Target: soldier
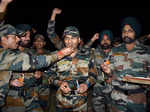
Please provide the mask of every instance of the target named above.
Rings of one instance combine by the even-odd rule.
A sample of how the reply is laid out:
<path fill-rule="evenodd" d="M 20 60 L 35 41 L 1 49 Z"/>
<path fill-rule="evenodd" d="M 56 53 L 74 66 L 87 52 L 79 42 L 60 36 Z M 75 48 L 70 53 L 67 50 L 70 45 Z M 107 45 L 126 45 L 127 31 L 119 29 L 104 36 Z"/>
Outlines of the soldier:
<path fill-rule="evenodd" d="M 6 12 L 8 4 L 9 4 L 14 0 L 1 0 L 0 7 L 0 21 L 1 23 L 4 19 Z"/>
<path fill-rule="evenodd" d="M 56 16 L 57 14 L 61 14 L 62 10 L 57 8 L 54 8 L 52 12 L 51 18 L 50 19 L 48 23 L 47 34 L 48 32 L 48 37 L 53 44 L 54 44 L 55 48 L 60 49 L 64 47 L 63 39 L 62 39 L 56 34 L 55 30 L 55 26 L 56 20 L 55 22 Z M 79 46 L 80 50 L 82 47 L 87 48 L 85 47 L 90 48 L 87 46 L 91 46 L 95 40 L 93 39 L 94 40 L 91 39 L 89 43 L 86 44 L 88 45 L 84 45 L 84 39 L 80 37 L 80 44 Z"/>
<path fill-rule="evenodd" d="M 137 19 L 133 17 L 126 17 L 122 22 L 122 38 L 124 43 L 121 45 L 112 49 L 112 52 L 109 58 L 111 64 L 109 65 L 105 63 L 101 65 L 103 70 L 108 76 L 112 78 L 112 82 L 113 89 L 111 93 L 112 105 L 112 111 L 115 112 L 146 112 L 146 96 L 145 92 L 146 92 L 145 88 L 146 87 L 141 84 L 125 82 L 121 81 L 124 76 L 137 77 L 148 77 L 149 75 L 150 70 L 149 66 L 150 62 L 149 63 L 150 58 L 149 51 L 148 53 L 148 48 L 142 44 L 139 44 L 136 40 L 139 35 L 141 30 L 141 26 Z"/>
<path fill-rule="evenodd" d="M 8 84 L 11 77 L 11 71 L 30 71 L 34 69 L 39 69 L 45 67 L 47 67 L 52 63 L 58 60 L 71 53 L 73 49 L 69 48 L 65 48 L 55 54 L 35 56 L 30 55 L 26 53 L 19 52 L 15 50 L 18 46 L 18 42 L 21 40 L 16 35 L 16 30 L 13 26 L 9 25 L 5 25 L 1 27 L 0 28 L 0 44 L 3 48 L 0 49 L 0 69 L 1 73 L 0 82 L 0 103 L 0 107 L 2 107 L 4 105 L 5 97 L 7 94 L 9 89 L 9 85 Z M 22 82 L 17 81 L 17 85 L 20 86 L 22 85 Z"/>
<path fill-rule="evenodd" d="M 88 92 L 88 88 L 89 88 L 94 84 L 96 80 L 97 74 L 96 68 L 94 66 L 94 61 L 88 50 L 83 51 L 85 52 L 79 50 L 78 47 L 78 46 L 80 42 L 80 36 L 79 32 L 77 28 L 72 26 L 70 26 L 65 28 L 63 36 L 64 38 L 64 43 L 66 47 L 71 47 L 73 48 L 75 52 L 74 52 L 70 55 L 62 60 L 63 61 L 58 61 L 51 69 L 50 73 L 52 74 L 56 74 L 51 81 L 58 89 L 56 95 L 56 112 L 87 112 L 87 101 L 88 95 L 87 97 Z"/>
<path fill-rule="evenodd" d="M 12 76 L 13 75 L 10 82 L 10 87 L 6 102 L 6 108 L 4 108 L 4 111 L 14 110 L 18 110 L 20 112 L 21 110 L 24 111 L 35 111 L 42 112 L 43 110 L 40 105 L 38 95 L 38 91 L 34 91 L 36 90 L 35 87 L 38 87 L 40 78 L 40 76 L 35 76 L 38 74 L 43 75 L 37 71 L 38 72 L 12 72 Z M 29 49 L 30 40 L 30 33 L 31 27 L 27 24 L 20 24 L 16 26 L 17 29 L 17 33 L 21 35 L 19 35 L 20 39 L 19 46 L 18 48 L 20 52 L 21 52 L 27 53 L 31 55 L 35 54 L 34 55 L 36 54 L 32 52 L 33 51 Z M 15 86 L 18 85 L 15 83 L 18 83 L 16 79 L 18 79 L 22 78 L 22 76 L 19 75 L 23 73 L 23 85 L 20 87 Z M 12 103 L 15 101 L 17 103 Z M 25 110 L 24 108 L 25 106 Z"/>
<path fill-rule="evenodd" d="M 45 69 L 37 71 L 35 72 L 39 72 L 37 73 L 42 74 L 41 78 L 39 80 L 41 81 L 38 86 L 39 87 L 36 87 L 38 91 L 39 96 L 39 100 L 41 105 L 44 110 L 44 112 L 48 112 L 49 108 L 50 110 L 50 112 L 54 112 L 52 111 L 56 112 L 52 109 L 54 109 L 54 107 L 50 106 L 55 104 L 51 104 L 55 102 L 51 102 L 51 98 L 53 99 L 50 94 L 51 94 L 52 91 L 49 90 L 52 90 L 50 84 L 49 86 L 48 79 L 49 75 L 45 72 L 49 69 L 47 68 L 45 68 Z M 36 34 L 33 40 L 33 47 L 34 49 L 33 53 L 37 55 L 43 54 L 47 54 L 51 52 L 50 51 L 44 48 L 46 44 L 46 41 L 44 36 L 40 34 Z"/>
<path fill-rule="evenodd" d="M 19 50 L 22 51 L 27 51 L 25 49 L 28 48 L 32 47 L 31 46 L 31 37 L 32 39 L 31 35 L 32 37 L 31 33 L 32 35 L 31 29 L 32 29 L 30 25 L 28 24 L 18 24 L 17 26 L 16 24 L 17 34 L 21 35 L 20 36 Z M 28 52 L 30 50 L 27 49 Z"/>
<path fill-rule="evenodd" d="M 54 44 L 55 48 L 60 49 L 64 47 L 64 46 L 63 42 L 57 34 L 56 35 L 55 28 L 55 23 L 56 23 L 55 19 L 57 14 L 61 14 L 62 10 L 57 8 L 55 8 L 52 12 L 51 18 L 50 19 L 48 23 L 47 34 L 48 32 L 48 37 L 53 44 Z"/>
<path fill-rule="evenodd" d="M 108 57 L 112 47 L 113 35 L 113 33 L 109 30 L 103 30 L 103 31 L 99 33 L 101 34 L 96 33 L 91 40 L 93 40 L 93 42 L 98 39 L 99 40 L 99 44 L 95 51 L 95 55 L 96 65 L 98 72 L 98 77 L 96 83 L 93 88 L 92 99 L 92 104 L 94 112 L 110 112 L 110 107 L 108 106 L 111 106 L 110 94 L 112 89 L 111 88 L 111 83 L 109 83 L 109 79 L 108 78 L 102 71 L 100 66 Z"/>

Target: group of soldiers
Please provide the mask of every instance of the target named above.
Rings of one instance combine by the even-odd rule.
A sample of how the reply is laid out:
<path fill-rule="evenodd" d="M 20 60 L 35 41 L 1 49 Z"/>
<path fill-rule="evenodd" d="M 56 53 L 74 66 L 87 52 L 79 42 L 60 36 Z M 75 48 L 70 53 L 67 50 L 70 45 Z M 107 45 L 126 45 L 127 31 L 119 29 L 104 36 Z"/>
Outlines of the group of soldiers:
<path fill-rule="evenodd" d="M 46 39 L 42 34 L 34 33 L 31 26 L 27 24 L 19 24 L 15 26 L 10 25 L 3 22 L 8 3 L 9 4 L 14 0 L 1 0 L 0 7 L 0 47 L 0 110 L 2 112 L 22 111 L 29 112 L 149 112 L 149 86 L 143 82 L 137 83 L 124 81 L 123 78 L 127 76 L 130 77 L 136 77 L 149 78 L 150 66 L 150 55 L 149 46 L 142 44 L 150 37 L 148 36 L 140 37 L 141 29 L 141 25 L 137 19 L 133 17 L 128 17 L 122 20 L 121 27 L 122 44 L 120 41 L 114 41 L 115 39 L 111 30 L 107 29 L 95 34 L 87 44 L 83 44 L 83 40 L 80 36 L 79 30 L 74 26 L 69 26 L 65 28 L 61 39 L 55 31 L 56 15 L 61 14 L 62 10 L 55 8 L 52 12 L 52 14 L 48 24 L 47 30 L 48 38 L 54 45 L 57 51 L 52 52 L 44 48 L 46 44 Z M 99 41 L 96 48 L 90 48 L 95 41 Z M 33 41 L 31 45 L 31 40 Z"/>

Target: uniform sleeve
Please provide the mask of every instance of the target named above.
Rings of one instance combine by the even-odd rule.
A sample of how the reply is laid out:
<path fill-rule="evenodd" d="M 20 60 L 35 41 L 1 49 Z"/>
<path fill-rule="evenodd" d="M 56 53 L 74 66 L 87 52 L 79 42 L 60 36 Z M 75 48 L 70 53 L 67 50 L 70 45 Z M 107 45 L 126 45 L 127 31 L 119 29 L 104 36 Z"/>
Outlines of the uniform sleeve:
<path fill-rule="evenodd" d="M 88 78 L 86 82 L 86 83 L 88 86 L 89 87 L 95 84 L 96 83 L 98 72 L 97 74 L 96 63 L 95 65 L 93 58 L 90 62 L 89 67 L 89 73 Z"/>
<path fill-rule="evenodd" d="M 50 68 L 47 72 L 47 73 L 49 77 L 48 80 L 49 78 L 49 83 L 57 87 L 59 87 L 60 86 L 58 82 L 60 81 L 58 76 L 56 72 L 57 72 L 56 68 L 56 64 L 54 64 L 54 65 L 50 67 Z"/>
<path fill-rule="evenodd" d="M 33 56 L 26 53 L 17 53 L 6 51 L 4 51 L 4 52 L 0 54 L 0 70 L 4 70 L 17 71 L 31 71 L 36 69 L 40 69 L 46 67 L 47 67 L 52 63 L 58 60 L 57 54 L 45 55 Z"/>
<path fill-rule="evenodd" d="M 3 21 L 6 14 L 6 12 L 0 12 L 0 22 L 2 22 Z"/>
<path fill-rule="evenodd" d="M 48 37 L 50 40 L 54 45 L 57 49 L 59 49 L 63 48 L 63 42 L 62 41 L 56 33 L 55 30 L 55 21 L 49 21 L 48 23 L 47 34 L 48 32 Z"/>
<path fill-rule="evenodd" d="M 91 56 L 89 64 L 89 72 L 88 75 L 89 73 L 88 78 L 86 82 L 86 83 L 88 86 L 89 87 L 95 84 L 97 79 L 98 73 L 96 66 L 94 55 L 95 50 L 93 49 L 91 49 L 91 53 L 90 54 Z"/>
<path fill-rule="evenodd" d="M 145 58 L 147 62 L 147 66 L 145 66 L 145 70 L 146 68 L 148 70 L 148 74 L 147 77 L 150 77 L 150 47 L 146 46 L 145 46 L 147 49 L 147 57 Z"/>
<path fill-rule="evenodd" d="M 86 48 L 92 48 L 90 47 L 94 44 L 92 43 L 94 42 L 90 41 L 83 46 Z"/>
<path fill-rule="evenodd" d="M 32 78 L 26 79 L 24 81 L 24 85 L 26 88 L 33 87 L 38 85 L 38 81 L 40 80 L 38 80 L 33 77 Z"/>

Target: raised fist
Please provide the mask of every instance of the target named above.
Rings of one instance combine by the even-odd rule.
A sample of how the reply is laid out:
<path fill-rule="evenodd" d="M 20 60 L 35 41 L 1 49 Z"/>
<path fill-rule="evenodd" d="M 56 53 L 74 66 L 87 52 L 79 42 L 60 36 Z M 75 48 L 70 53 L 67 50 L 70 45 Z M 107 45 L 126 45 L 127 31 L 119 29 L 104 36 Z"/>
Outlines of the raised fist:
<path fill-rule="evenodd" d="M 91 40 L 93 42 L 98 39 L 99 39 L 99 33 L 98 33 L 94 34 L 94 35 Z"/>
<path fill-rule="evenodd" d="M 53 11 L 54 14 L 61 14 L 62 10 L 58 8 L 54 8 Z"/>
<path fill-rule="evenodd" d="M 1 3 L 5 3 L 8 4 L 12 2 L 14 0 L 1 0 Z"/>

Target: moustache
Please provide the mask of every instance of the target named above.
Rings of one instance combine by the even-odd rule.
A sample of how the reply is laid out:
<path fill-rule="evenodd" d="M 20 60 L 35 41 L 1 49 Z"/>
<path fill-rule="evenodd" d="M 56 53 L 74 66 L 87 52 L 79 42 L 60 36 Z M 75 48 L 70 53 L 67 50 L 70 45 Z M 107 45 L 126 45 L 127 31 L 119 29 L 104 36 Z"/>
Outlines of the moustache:
<path fill-rule="evenodd" d="M 127 36 L 123 38 L 123 40 L 126 44 L 130 44 L 134 42 L 136 39 L 135 38 L 133 39 Z"/>

